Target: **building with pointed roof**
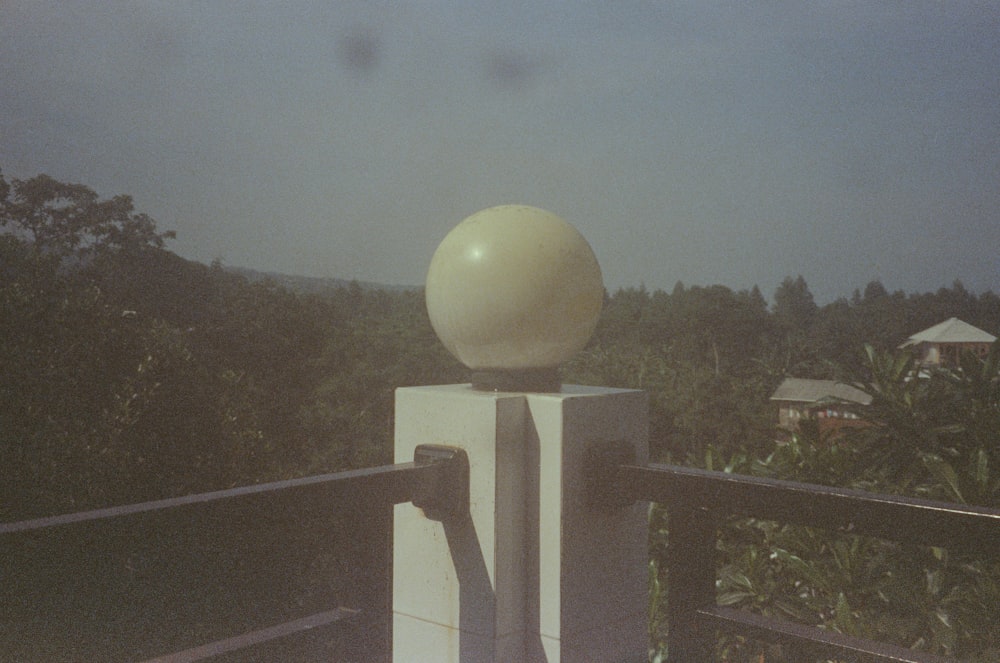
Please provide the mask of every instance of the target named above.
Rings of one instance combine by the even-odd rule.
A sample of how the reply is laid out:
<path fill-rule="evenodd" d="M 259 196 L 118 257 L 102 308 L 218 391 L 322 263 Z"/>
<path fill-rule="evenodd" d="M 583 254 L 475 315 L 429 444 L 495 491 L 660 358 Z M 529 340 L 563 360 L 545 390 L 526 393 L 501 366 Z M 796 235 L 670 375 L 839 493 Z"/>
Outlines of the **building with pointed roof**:
<path fill-rule="evenodd" d="M 770 399 L 778 408 L 779 428 L 788 431 L 795 431 L 802 420 L 818 420 L 821 433 L 846 426 L 854 426 L 861 423 L 853 409 L 859 405 L 869 405 L 873 398 L 865 392 L 851 385 L 831 380 L 788 378 L 784 379 Z"/>
<path fill-rule="evenodd" d="M 806 379 L 787 377 L 769 399 L 778 406 L 778 428 L 786 434 L 798 429 L 803 420 L 817 420 L 821 434 L 842 428 L 865 425 L 856 413 L 858 406 L 866 406 L 872 402 L 872 397 L 867 393 L 851 385 L 830 380 Z M 997 337 L 954 317 L 908 337 L 899 347 L 913 349 L 921 366 L 956 366 L 962 352 L 972 352 L 981 357 L 986 357 Z M 917 377 L 926 376 L 926 372 L 919 371 Z"/>
<path fill-rule="evenodd" d="M 971 352 L 981 357 L 987 356 L 992 343 L 996 341 L 996 337 L 957 318 L 953 317 L 911 336 L 898 347 L 903 348 L 913 348 L 920 363 L 926 366 L 948 365 L 957 366 L 959 357 L 963 351 Z"/>

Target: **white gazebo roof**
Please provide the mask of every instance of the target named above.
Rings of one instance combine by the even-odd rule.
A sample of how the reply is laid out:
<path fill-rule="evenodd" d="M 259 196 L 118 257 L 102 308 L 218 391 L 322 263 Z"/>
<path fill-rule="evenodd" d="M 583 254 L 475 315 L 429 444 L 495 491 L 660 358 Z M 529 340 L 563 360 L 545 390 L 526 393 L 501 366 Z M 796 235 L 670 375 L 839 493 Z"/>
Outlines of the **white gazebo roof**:
<path fill-rule="evenodd" d="M 947 320 L 915 334 L 909 337 L 900 347 L 912 346 L 922 343 L 991 343 L 995 341 L 996 337 L 957 318 L 953 317 Z"/>

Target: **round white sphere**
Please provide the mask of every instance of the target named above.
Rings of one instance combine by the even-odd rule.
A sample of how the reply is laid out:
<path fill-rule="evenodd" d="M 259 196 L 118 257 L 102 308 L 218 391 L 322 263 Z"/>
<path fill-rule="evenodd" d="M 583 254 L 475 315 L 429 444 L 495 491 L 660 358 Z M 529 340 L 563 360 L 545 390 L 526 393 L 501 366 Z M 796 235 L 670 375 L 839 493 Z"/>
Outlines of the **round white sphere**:
<path fill-rule="evenodd" d="M 574 227 L 560 217 L 539 208 L 520 205 L 504 205 L 479 211 L 456 226 L 441 242 L 431 261 L 426 282 L 426 302 L 431 324 L 446 348 L 467 367 L 477 370 L 515 370 L 556 367 L 584 347 L 594 331 L 603 303 L 604 288 L 600 267 L 588 242 Z"/>

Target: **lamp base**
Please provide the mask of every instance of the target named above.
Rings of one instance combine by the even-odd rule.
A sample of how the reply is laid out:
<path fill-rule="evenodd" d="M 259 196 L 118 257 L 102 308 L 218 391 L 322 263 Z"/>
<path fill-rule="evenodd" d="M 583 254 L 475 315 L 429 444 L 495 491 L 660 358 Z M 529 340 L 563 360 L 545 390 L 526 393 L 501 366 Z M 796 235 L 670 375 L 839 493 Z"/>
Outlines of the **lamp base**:
<path fill-rule="evenodd" d="M 472 387 L 478 391 L 510 392 L 558 393 L 561 389 L 561 381 L 556 366 L 547 368 L 517 369 L 498 369 L 474 370 L 471 376 Z"/>

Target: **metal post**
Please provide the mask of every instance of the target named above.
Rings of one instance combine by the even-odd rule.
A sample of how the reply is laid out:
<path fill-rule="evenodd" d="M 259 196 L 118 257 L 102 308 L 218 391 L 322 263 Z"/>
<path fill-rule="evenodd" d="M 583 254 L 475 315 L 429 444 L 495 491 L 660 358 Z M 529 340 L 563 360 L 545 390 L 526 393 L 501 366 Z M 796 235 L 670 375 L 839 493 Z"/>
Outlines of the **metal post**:
<path fill-rule="evenodd" d="M 668 660 L 672 663 L 703 663 L 713 660 L 714 634 L 712 628 L 707 628 L 697 614 L 698 610 L 715 604 L 716 557 L 715 553 L 718 519 L 710 510 L 673 505 L 668 510 L 667 608 L 668 620 Z"/>

